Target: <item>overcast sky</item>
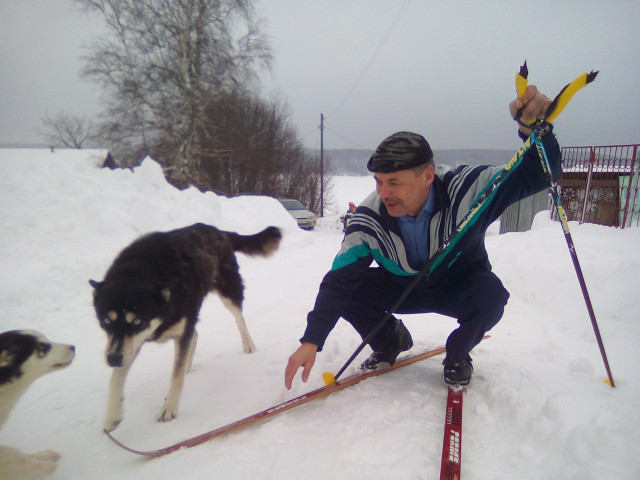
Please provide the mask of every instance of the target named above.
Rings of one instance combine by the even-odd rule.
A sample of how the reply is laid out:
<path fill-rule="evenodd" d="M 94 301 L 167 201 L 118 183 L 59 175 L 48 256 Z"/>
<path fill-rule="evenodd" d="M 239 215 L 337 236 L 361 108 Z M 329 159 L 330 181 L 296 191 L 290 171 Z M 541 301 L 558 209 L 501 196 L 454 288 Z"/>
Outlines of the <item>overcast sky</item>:
<path fill-rule="evenodd" d="M 325 116 L 324 148 L 374 148 L 384 137 L 398 130 L 412 130 L 425 135 L 434 149 L 459 148 L 518 148 L 515 124 L 509 119 L 508 104 L 515 96 L 514 75 L 526 58 L 531 81 L 551 98 L 576 76 L 591 69 L 601 71 L 595 82 L 578 93 L 556 122 L 556 133 L 563 146 L 640 143 L 640 1 L 540 1 L 321 0 L 261 0 L 255 3 L 259 14 L 266 19 L 275 61 L 272 72 L 264 74 L 263 88 L 266 95 L 276 92 L 288 102 L 292 122 L 307 147 L 320 147 L 320 114 Z M 36 130 L 43 116 L 61 113 L 95 116 L 100 112 L 99 89 L 78 77 L 84 48 L 101 29 L 100 18 L 83 15 L 72 0 L 0 0 L 0 144 L 41 142 Z"/>

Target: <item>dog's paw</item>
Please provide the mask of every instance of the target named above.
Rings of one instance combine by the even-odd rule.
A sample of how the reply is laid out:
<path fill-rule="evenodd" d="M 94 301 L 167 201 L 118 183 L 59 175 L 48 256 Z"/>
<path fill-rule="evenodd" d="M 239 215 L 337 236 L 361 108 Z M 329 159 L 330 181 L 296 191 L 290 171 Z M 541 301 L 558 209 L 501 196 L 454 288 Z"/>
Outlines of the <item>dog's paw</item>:
<path fill-rule="evenodd" d="M 176 409 L 169 405 L 165 403 L 160 409 L 157 414 L 156 418 L 158 422 L 167 422 L 172 420 L 176 418 L 178 413 Z"/>
<path fill-rule="evenodd" d="M 59 460 L 61 456 L 58 452 L 51 450 L 45 450 L 43 451 L 37 452 L 31 455 L 33 457 L 40 460 L 50 461 L 55 462 Z"/>
<path fill-rule="evenodd" d="M 255 345 L 252 340 L 247 342 L 243 342 L 243 348 L 244 352 L 249 353 L 251 353 L 255 351 L 256 349 Z"/>
<path fill-rule="evenodd" d="M 122 420 L 122 417 L 117 418 L 113 418 L 107 417 L 103 423 L 103 429 L 107 431 L 108 432 L 115 430 Z"/>

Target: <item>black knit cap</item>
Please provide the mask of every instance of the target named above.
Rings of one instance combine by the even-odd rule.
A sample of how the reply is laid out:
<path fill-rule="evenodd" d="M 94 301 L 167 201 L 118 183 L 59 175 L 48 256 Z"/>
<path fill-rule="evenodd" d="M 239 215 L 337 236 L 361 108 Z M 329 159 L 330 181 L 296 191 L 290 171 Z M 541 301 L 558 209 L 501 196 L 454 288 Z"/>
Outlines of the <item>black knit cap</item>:
<path fill-rule="evenodd" d="M 424 137 L 418 134 L 410 132 L 403 131 L 392 134 L 380 143 L 376 150 L 367 163 L 367 169 L 372 172 L 387 173 L 392 173 L 401 170 L 409 169 L 417 166 L 429 163 L 433 158 L 433 153 L 428 143 Z"/>

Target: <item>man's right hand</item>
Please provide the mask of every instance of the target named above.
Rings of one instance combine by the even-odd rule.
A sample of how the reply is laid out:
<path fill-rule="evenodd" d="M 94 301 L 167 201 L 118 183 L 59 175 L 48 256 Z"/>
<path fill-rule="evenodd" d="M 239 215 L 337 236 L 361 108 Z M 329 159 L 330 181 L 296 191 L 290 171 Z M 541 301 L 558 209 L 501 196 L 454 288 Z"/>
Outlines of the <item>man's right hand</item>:
<path fill-rule="evenodd" d="M 301 377 L 303 382 L 307 382 L 312 368 L 314 364 L 318 347 L 317 345 L 311 343 L 305 342 L 290 356 L 285 371 L 285 386 L 289 391 L 291 388 L 293 379 L 300 367 L 303 367 L 303 372 Z"/>
<path fill-rule="evenodd" d="M 529 85 L 525 93 L 522 98 L 517 98 L 509 104 L 510 113 L 512 118 L 516 119 L 516 114 L 521 111 L 519 126 L 520 130 L 527 136 L 531 135 L 533 128 L 525 127 L 538 119 L 543 119 L 546 112 L 552 102 L 549 98 L 544 95 L 533 85 Z"/>

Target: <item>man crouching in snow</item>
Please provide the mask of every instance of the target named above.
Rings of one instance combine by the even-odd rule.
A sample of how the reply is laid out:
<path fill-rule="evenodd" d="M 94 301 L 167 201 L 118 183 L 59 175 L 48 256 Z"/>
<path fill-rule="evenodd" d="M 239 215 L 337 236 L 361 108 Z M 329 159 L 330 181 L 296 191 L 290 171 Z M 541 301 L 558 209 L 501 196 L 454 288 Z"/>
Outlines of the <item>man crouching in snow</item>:
<path fill-rule="evenodd" d="M 367 166 L 374 176 L 377 188 L 357 208 L 347 227 L 341 247 L 330 270 L 324 277 L 299 348 L 290 356 L 285 372 L 285 387 L 290 390 L 295 373 L 302 367 L 302 381 L 307 381 L 316 356 L 340 317 L 346 319 L 364 339 L 374 328 L 419 272 L 467 214 L 478 196 L 503 168 L 494 166 L 460 166 L 453 170 L 436 173 L 432 150 L 423 136 L 410 132 L 397 132 L 383 140 L 369 160 Z M 485 231 L 509 205 L 549 187 L 549 180 L 544 173 L 536 147 L 525 154 L 522 162 L 500 186 L 495 196 L 438 267 L 419 282 L 394 313 L 409 314 L 433 312 L 456 318 L 460 325 L 447 338 L 443 377 L 446 384 L 464 386 L 470 383 L 473 370 L 470 352 L 502 317 L 509 294 L 498 277 L 493 273 L 484 244 Z M 413 346 L 412 336 L 400 320 L 391 315 L 384 325 L 368 342 L 374 353 L 360 366 L 367 371 L 394 365 L 397 355 Z M 523 125 L 542 117 L 552 102 L 530 85 L 525 95 L 509 104 L 512 117 L 521 109 L 519 136 L 525 140 L 532 132 Z M 542 139 L 555 180 L 561 176 L 560 148 L 550 129 Z M 374 259 L 379 267 L 370 267 Z"/>

